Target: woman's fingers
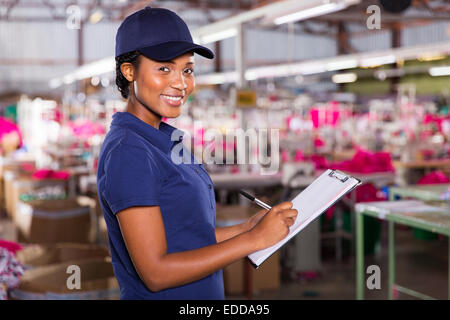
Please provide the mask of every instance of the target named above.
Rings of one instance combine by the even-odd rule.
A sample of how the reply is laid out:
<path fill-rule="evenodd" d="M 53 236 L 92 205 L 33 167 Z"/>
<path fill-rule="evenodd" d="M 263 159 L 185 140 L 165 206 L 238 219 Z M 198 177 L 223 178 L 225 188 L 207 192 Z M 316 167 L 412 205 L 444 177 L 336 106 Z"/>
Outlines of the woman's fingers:
<path fill-rule="evenodd" d="M 278 213 L 284 218 L 293 218 L 295 219 L 297 217 L 298 213 L 297 209 L 287 209 L 289 210 L 284 210 Z"/>
<path fill-rule="evenodd" d="M 298 211 L 295 209 L 287 209 L 289 210 L 285 210 L 279 213 L 286 223 L 288 227 L 292 226 L 295 222 L 298 215 Z"/>

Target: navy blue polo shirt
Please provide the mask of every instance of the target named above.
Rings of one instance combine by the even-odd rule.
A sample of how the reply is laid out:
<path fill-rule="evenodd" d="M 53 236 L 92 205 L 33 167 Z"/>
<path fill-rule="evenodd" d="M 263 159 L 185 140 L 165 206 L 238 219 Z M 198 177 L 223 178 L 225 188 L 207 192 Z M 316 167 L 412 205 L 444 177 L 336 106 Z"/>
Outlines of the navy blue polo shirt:
<path fill-rule="evenodd" d="M 160 123 L 159 130 L 147 124 L 128 112 L 117 112 L 113 117 L 110 130 L 106 136 L 99 156 L 97 182 L 99 200 L 106 222 L 113 267 L 121 292 L 121 299 L 224 299 L 224 291 L 222 274 L 220 270 L 200 280 L 181 286 L 153 292 L 148 289 L 137 273 L 126 248 L 120 229 L 116 215 L 120 211 L 133 206 L 160 206 L 164 224 L 169 254 L 203 247 L 216 243 L 215 230 L 216 207 L 213 184 L 203 165 L 195 162 L 192 153 L 181 143 L 183 132 L 163 122 Z"/>

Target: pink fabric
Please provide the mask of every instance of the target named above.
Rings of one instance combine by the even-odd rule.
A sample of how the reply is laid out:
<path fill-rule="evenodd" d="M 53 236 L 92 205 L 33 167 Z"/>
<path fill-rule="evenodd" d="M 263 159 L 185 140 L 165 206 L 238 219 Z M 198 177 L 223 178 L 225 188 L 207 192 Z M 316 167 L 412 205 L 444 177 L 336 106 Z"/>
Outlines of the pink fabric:
<path fill-rule="evenodd" d="M 315 165 L 315 169 L 334 169 L 351 172 L 360 173 L 390 172 L 396 171 L 392 163 L 390 154 L 386 152 L 375 152 L 365 151 L 359 148 L 352 159 L 340 162 L 329 163 L 325 157 L 320 155 L 313 155 L 309 158 Z"/>
<path fill-rule="evenodd" d="M 310 160 L 314 163 L 315 167 L 316 170 L 321 169 L 328 169 L 328 165 L 327 161 L 325 157 L 320 155 L 312 155 L 310 158 Z"/>
<path fill-rule="evenodd" d="M 344 161 L 335 163 L 330 163 L 329 166 L 331 169 L 335 169 L 345 171 L 360 173 L 390 172 L 394 172 L 395 170 L 392 163 L 390 154 L 387 152 L 372 152 L 359 149 L 358 150 L 351 160 Z"/>
<path fill-rule="evenodd" d="M 314 279 L 318 278 L 318 272 L 314 271 L 301 271 L 303 272 L 299 272 L 298 274 L 301 278 L 308 279 Z"/>
<path fill-rule="evenodd" d="M 424 118 L 423 123 L 426 124 L 434 123 L 437 127 L 440 133 L 441 131 L 442 133 L 442 122 L 446 120 L 450 120 L 450 115 L 444 116 L 437 115 L 433 114 L 428 114 L 424 116 Z"/>
<path fill-rule="evenodd" d="M 68 180 L 70 176 L 68 172 L 64 171 L 55 171 L 48 169 L 41 169 L 36 171 L 32 174 L 32 178 L 37 180 L 48 179 Z"/>
<path fill-rule="evenodd" d="M 290 161 L 289 152 L 286 150 L 282 150 L 281 155 L 282 161 L 283 163 L 288 162 Z"/>
<path fill-rule="evenodd" d="M 319 138 L 315 138 L 314 141 L 314 145 L 316 148 L 324 146 L 325 144 L 323 140 Z"/>
<path fill-rule="evenodd" d="M 22 137 L 20 130 L 16 124 L 10 120 L 6 118 L 2 117 L 0 117 L 0 140 L 3 135 L 8 134 L 12 132 L 17 132 L 20 141 L 19 146 L 20 147 L 22 147 L 23 144 Z"/>
<path fill-rule="evenodd" d="M 297 149 L 294 160 L 296 162 L 301 162 L 305 160 L 305 157 L 301 149 Z"/>
<path fill-rule="evenodd" d="M 4 248 L 15 255 L 17 251 L 18 251 L 22 250 L 22 246 L 19 244 L 15 242 L 0 239 L 0 248 Z"/>
<path fill-rule="evenodd" d="M 364 184 L 354 190 L 355 194 L 355 199 L 357 203 L 362 202 L 383 201 L 387 200 L 387 199 L 384 193 L 380 192 L 373 184 Z M 325 215 L 327 219 L 331 219 L 334 213 L 335 206 L 331 206 L 327 211 Z M 351 199 L 351 193 L 350 193 L 345 196 L 349 199 Z"/>
<path fill-rule="evenodd" d="M 97 123 L 92 123 L 90 120 L 87 120 L 83 121 L 69 122 L 68 125 L 72 130 L 74 134 L 75 135 L 79 138 L 85 139 L 97 134 L 102 134 L 106 133 L 102 125 Z"/>
<path fill-rule="evenodd" d="M 450 183 L 450 179 L 441 171 L 434 171 L 422 177 L 422 178 L 416 183 L 420 185 L 433 184 L 441 184 Z"/>
<path fill-rule="evenodd" d="M 338 121 L 339 117 L 339 110 L 331 110 L 327 109 L 323 110 L 315 109 L 311 109 L 310 112 L 310 116 L 313 123 L 313 127 L 315 128 L 319 128 L 321 126 L 325 125 L 329 125 L 333 127 L 335 127 Z"/>
<path fill-rule="evenodd" d="M 295 117 L 294 115 L 290 115 L 285 118 L 286 124 L 286 128 L 290 128 L 290 124 L 291 120 Z"/>
<path fill-rule="evenodd" d="M 198 128 L 194 133 L 194 145 L 197 146 L 204 146 L 206 142 L 205 142 L 204 138 L 205 132 L 206 131 L 205 128 Z"/>
<path fill-rule="evenodd" d="M 425 159 L 432 159 L 434 155 L 434 150 L 428 149 L 424 149 L 420 151 L 422 155 L 424 158 Z"/>
<path fill-rule="evenodd" d="M 21 165 L 22 170 L 29 172 L 34 172 L 35 170 L 35 166 L 33 164 L 29 163 L 26 163 Z"/>
<path fill-rule="evenodd" d="M 327 165 L 325 157 L 319 158 L 321 161 L 318 166 L 316 163 L 316 168 L 325 169 L 329 168 L 334 169 L 358 173 L 395 172 L 391 159 L 390 154 L 386 152 L 375 152 L 375 153 L 359 149 L 351 160 L 335 163 L 331 163 Z M 364 184 L 356 189 L 356 202 L 384 201 L 386 199 L 385 195 L 378 191 L 374 185 L 370 184 Z M 334 205 L 325 213 L 326 218 L 331 219 L 334 213 Z M 346 197 L 350 198 L 352 194 L 347 194 Z"/>
<path fill-rule="evenodd" d="M 362 202 L 384 201 L 387 200 L 385 195 L 378 190 L 373 184 L 365 184 L 355 189 L 356 194 L 355 198 L 357 203 Z M 346 197 L 350 199 L 351 198 L 351 194 L 347 194 Z"/>

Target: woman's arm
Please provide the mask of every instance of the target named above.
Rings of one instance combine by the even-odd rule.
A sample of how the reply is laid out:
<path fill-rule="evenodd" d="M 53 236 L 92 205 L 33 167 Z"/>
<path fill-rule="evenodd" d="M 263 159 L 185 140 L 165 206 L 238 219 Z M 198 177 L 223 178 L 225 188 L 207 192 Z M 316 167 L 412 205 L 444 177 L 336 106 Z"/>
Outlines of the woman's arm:
<path fill-rule="evenodd" d="M 157 291 L 189 283 L 200 279 L 253 252 L 277 243 L 289 233 L 289 226 L 293 224 L 297 215 L 297 210 L 292 209 L 292 202 L 286 202 L 274 207 L 255 228 L 219 243 L 197 249 L 173 253 L 167 253 L 167 244 L 164 226 L 159 206 L 143 207 L 134 207 L 121 211 L 117 215 L 122 234 L 129 253 L 137 272 L 142 280 L 151 291 Z"/>
<path fill-rule="evenodd" d="M 268 211 L 266 210 L 259 211 L 243 223 L 225 227 L 219 227 L 215 229 L 216 239 L 218 243 L 232 238 L 244 232 L 248 231 L 254 227 L 259 221 Z"/>

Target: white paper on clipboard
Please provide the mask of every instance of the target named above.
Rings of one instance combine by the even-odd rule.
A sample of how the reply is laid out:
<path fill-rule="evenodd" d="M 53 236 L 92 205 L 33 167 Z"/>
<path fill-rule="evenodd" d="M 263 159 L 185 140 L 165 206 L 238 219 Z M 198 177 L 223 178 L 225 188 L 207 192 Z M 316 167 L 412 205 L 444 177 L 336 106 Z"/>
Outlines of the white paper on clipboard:
<path fill-rule="evenodd" d="M 256 269 L 270 256 L 283 245 L 317 218 L 342 197 L 362 182 L 353 177 L 336 170 L 328 169 L 315 180 L 305 189 L 301 192 L 292 200 L 293 208 L 298 210 L 298 215 L 295 223 L 290 228 L 290 232 L 283 240 L 272 246 L 262 250 L 252 253 L 248 257 Z"/>

